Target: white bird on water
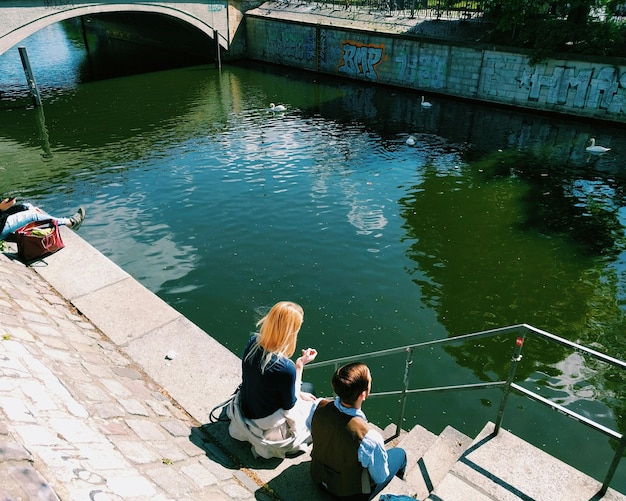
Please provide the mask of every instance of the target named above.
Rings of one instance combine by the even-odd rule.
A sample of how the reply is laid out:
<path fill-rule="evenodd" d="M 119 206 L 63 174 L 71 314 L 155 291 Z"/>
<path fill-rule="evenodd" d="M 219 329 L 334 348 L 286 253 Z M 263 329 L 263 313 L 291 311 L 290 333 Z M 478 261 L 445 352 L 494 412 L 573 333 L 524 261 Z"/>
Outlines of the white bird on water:
<path fill-rule="evenodd" d="M 407 138 L 406 143 L 409 146 L 415 146 L 416 142 L 416 140 L 414 136 L 411 135 Z"/>
<path fill-rule="evenodd" d="M 595 144 L 595 138 L 590 138 L 590 146 L 587 147 L 585 151 L 596 154 L 600 154 L 608 152 L 611 149 L 609 148 L 598 145 Z"/>
<path fill-rule="evenodd" d="M 268 109 L 268 111 L 273 112 L 283 112 L 287 109 L 286 108 L 284 105 L 278 104 L 280 105 L 275 105 L 274 103 L 270 103 L 270 105 Z"/>
<path fill-rule="evenodd" d="M 429 108 L 433 105 L 430 102 L 426 101 L 424 96 L 422 96 L 421 101 L 421 106 L 424 108 Z"/>

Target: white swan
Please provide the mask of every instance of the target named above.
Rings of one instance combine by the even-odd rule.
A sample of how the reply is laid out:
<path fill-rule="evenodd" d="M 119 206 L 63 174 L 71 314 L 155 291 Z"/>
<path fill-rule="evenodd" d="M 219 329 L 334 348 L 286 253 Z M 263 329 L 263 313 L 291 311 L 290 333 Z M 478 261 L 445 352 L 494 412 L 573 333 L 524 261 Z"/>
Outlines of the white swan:
<path fill-rule="evenodd" d="M 424 108 L 429 108 L 433 105 L 429 102 L 425 101 L 425 97 L 423 96 L 422 96 L 421 101 L 421 106 Z"/>
<path fill-rule="evenodd" d="M 588 146 L 585 150 L 591 153 L 600 154 L 605 153 L 611 149 L 606 147 L 595 145 L 595 138 L 590 138 L 590 146 Z"/>
<path fill-rule="evenodd" d="M 406 143 L 409 146 L 413 146 L 416 144 L 416 140 L 414 136 L 411 135 L 407 138 Z"/>
<path fill-rule="evenodd" d="M 287 108 L 283 105 L 275 105 L 274 103 L 270 103 L 270 105 L 268 109 L 268 111 L 273 112 L 284 112 L 286 109 Z"/>

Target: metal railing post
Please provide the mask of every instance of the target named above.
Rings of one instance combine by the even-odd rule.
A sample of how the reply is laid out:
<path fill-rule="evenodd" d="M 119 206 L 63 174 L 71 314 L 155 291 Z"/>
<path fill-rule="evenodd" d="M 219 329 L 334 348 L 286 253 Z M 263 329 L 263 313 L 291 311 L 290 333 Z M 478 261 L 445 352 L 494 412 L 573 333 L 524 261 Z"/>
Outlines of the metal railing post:
<path fill-rule="evenodd" d="M 215 43 L 216 43 L 216 58 L 215 65 L 218 70 L 221 70 L 221 54 L 219 40 L 219 34 L 218 30 L 214 29 L 213 31 Z"/>
<path fill-rule="evenodd" d="M 412 363 L 413 352 L 414 348 L 407 348 L 407 357 L 405 363 L 405 368 L 403 378 L 403 386 L 402 393 L 400 399 L 400 409 L 396 426 L 396 430 L 394 435 L 392 438 L 399 436 L 403 421 L 406 403 L 407 393 L 409 382 L 409 374 Z"/>
<path fill-rule="evenodd" d="M 30 63 L 26 47 L 20 46 L 18 49 L 22 64 L 23 68 L 32 98 L 35 106 L 37 107 L 42 105 L 42 103 L 38 88 L 35 79 Z"/>
<path fill-rule="evenodd" d="M 601 489 L 598 494 L 601 497 L 605 495 L 608 489 L 617 468 L 626 449 L 626 435 L 623 435 L 619 443 L 615 454 L 606 476 L 602 485 Z"/>
<path fill-rule="evenodd" d="M 519 362 L 522 358 L 521 351 L 524 341 L 526 332 L 523 332 L 516 340 L 516 344 L 512 358 L 508 376 L 503 390 L 503 394 L 498 413 L 495 424 L 494 433 L 496 435 L 498 434 L 501 424 L 505 407 L 511 390 L 511 385 L 515 376 L 516 369 Z"/>

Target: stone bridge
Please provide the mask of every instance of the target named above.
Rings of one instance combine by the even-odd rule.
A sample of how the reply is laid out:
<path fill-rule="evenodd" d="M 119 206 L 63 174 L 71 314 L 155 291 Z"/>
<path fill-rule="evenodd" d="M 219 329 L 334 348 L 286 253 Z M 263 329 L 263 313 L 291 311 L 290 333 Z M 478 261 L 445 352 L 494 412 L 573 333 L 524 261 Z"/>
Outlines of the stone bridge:
<path fill-rule="evenodd" d="M 243 16 L 241 12 L 227 0 L 171 1 L 129 0 L 118 2 L 110 0 L 86 2 L 67 0 L 0 0 L 0 55 L 27 37 L 47 26 L 64 20 L 85 15 L 104 13 L 142 12 L 159 14 L 175 18 L 191 25 L 212 39 L 217 36 L 220 46 L 228 50 L 233 36 Z"/>

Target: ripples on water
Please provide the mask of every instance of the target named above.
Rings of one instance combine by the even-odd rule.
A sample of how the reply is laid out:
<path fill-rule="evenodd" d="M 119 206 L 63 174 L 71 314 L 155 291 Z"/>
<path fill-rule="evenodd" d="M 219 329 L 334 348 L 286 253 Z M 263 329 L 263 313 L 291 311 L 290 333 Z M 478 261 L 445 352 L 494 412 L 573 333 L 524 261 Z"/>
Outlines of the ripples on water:
<path fill-rule="evenodd" d="M 43 91 L 44 114 L 28 108 L 13 64 L 0 57 L 0 84 L 10 90 L 0 102 L 0 166 L 5 190 L 33 200 L 56 213 L 67 213 L 84 204 L 89 215 L 80 235 L 237 354 L 261 313 L 280 298 L 301 301 L 306 313 L 299 344 L 316 347 L 325 359 L 524 322 L 625 358 L 624 335 L 624 175 L 619 158 L 626 145 L 624 130 L 532 116 L 436 98 L 431 110 L 422 110 L 415 95 L 321 78 L 311 84 L 310 76 L 275 68 L 198 67 L 78 85 L 71 77 L 58 89 L 60 65 L 44 66 L 35 50 L 31 59 Z M 529 341 L 519 373 L 531 387 L 611 426 L 624 421 L 623 378 L 562 350 Z M 495 379 L 506 375 L 511 343 L 496 342 L 418 353 L 411 380 L 416 385 Z M 496 413 L 497 393 L 458 397 L 423 397 L 410 405 L 408 417 L 435 430 L 450 422 L 471 434 Z M 568 427 L 537 425 L 553 419 L 515 396 L 509 414 L 524 410 L 524 422 L 512 422 L 545 443 L 573 440 Z M 374 363 L 376 389 L 398 387 L 403 360 Z M 613 147 L 612 154 L 596 158 L 584 154 L 585 140 L 592 134 Z M 395 409 L 371 402 L 371 416 L 383 422 L 395 416 Z M 591 439 L 577 428 L 576 450 L 590 448 Z M 282 115 L 265 111 L 271 101 L 288 105 Z M 319 387 L 327 387 L 328 374 L 310 375 Z M 68 67 L 81 55 L 69 46 Z M 592 459 L 572 458 L 593 469 Z M 414 148 L 405 144 L 409 134 L 417 138 Z"/>

